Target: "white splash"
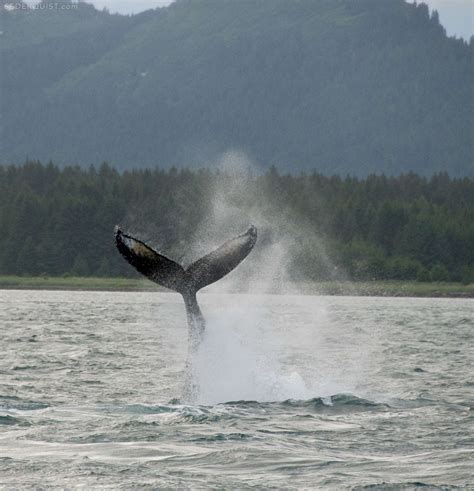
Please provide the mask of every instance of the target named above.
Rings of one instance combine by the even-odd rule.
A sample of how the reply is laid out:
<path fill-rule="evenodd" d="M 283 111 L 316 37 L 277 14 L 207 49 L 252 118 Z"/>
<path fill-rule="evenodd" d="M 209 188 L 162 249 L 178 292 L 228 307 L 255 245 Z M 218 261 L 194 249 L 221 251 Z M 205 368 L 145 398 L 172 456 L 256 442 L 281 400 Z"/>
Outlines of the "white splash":
<path fill-rule="evenodd" d="M 194 361 L 193 372 L 193 382 L 199 388 L 196 403 L 208 405 L 236 400 L 277 401 L 288 399 L 306 399 L 312 396 L 301 376 L 296 371 L 285 371 L 279 361 L 282 347 L 278 339 L 274 339 L 274 333 L 264 322 L 264 312 L 248 304 L 229 309 L 225 312 L 218 312 L 208 319 L 205 335 Z"/>

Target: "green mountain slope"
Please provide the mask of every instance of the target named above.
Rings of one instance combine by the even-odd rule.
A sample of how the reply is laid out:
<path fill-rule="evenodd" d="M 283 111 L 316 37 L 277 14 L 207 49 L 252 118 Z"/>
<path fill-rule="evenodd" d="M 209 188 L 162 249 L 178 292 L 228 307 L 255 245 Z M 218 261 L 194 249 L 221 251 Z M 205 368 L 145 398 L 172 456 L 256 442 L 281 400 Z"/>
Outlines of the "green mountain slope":
<path fill-rule="evenodd" d="M 426 174 L 445 169 L 454 175 L 472 174 L 472 79 L 473 45 L 447 37 L 435 14 L 430 16 L 426 6 L 407 4 L 400 0 L 190 0 L 130 17 L 99 12 L 87 5 L 68 11 L 2 12 L 2 21 L 2 142 L 0 161 L 17 162 L 29 157 L 86 165 L 106 160 L 122 167 L 188 165 L 211 165 L 221 153 L 232 148 L 242 150 L 263 166 L 274 165 L 289 171 L 312 169 L 328 173 L 338 172 L 364 175 L 370 172 L 398 173 L 411 170 Z M 61 18 L 61 29 L 50 27 Z"/>

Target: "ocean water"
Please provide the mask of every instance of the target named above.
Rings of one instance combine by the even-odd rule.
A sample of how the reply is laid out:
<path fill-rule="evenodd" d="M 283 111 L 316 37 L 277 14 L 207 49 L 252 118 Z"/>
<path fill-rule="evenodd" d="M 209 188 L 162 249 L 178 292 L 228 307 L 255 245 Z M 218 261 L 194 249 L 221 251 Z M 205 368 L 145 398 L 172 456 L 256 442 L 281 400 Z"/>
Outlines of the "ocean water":
<path fill-rule="evenodd" d="M 182 398 L 187 346 L 187 330 L 183 304 L 178 295 L 159 293 L 0 291 L 0 488 L 5 489 L 203 489 L 467 489 L 474 489 L 474 329 L 473 300 L 262 295 L 258 296 L 202 294 L 199 301 L 209 324 L 191 376 L 200 388 L 196 401 Z"/>

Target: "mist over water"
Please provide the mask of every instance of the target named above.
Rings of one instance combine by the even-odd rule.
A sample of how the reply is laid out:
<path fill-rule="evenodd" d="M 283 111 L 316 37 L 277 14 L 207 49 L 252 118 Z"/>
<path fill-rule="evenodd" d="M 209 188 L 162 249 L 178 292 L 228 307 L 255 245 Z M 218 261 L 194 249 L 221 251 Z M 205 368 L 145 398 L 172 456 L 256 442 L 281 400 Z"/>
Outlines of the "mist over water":
<path fill-rule="evenodd" d="M 319 258 L 329 269 L 333 268 L 321 240 L 315 238 L 316 232 L 301 220 L 290 222 L 285 214 L 278 214 L 261 206 L 260 200 L 270 202 L 270 196 L 255 195 L 250 177 L 260 172 L 245 154 L 235 151 L 223 155 L 218 165 L 222 177 L 209 192 L 210 212 L 197 227 L 192 243 L 184 262 L 189 263 L 217 247 L 226 240 L 246 230 L 250 224 L 257 226 L 259 236 L 256 246 L 247 259 L 225 278 L 204 290 L 215 292 L 247 292 L 246 296 L 239 296 L 239 303 L 231 303 L 207 314 L 207 326 L 203 341 L 190 366 L 194 387 L 198 387 L 198 393 L 191 396 L 183 393 L 184 401 L 205 404 L 212 404 L 234 400 L 279 401 L 291 398 L 302 399 L 346 391 L 353 393 L 359 386 L 377 336 L 372 332 L 365 336 L 362 330 L 351 341 L 350 347 L 343 345 L 344 335 L 328 317 L 323 299 L 313 303 L 311 325 L 313 332 L 310 337 L 304 332 L 308 325 L 303 327 L 289 318 L 282 332 L 275 333 L 273 326 L 282 321 L 268 316 L 264 307 L 266 294 L 291 289 L 298 292 L 298 287 L 292 281 L 292 257 L 297 239 L 309 236 L 318 247 Z M 306 344 L 314 354 L 308 361 L 308 372 L 305 376 L 297 370 L 283 370 L 278 358 L 282 353 L 291 349 L 288 345 L 293 337 L 300 338 L 306 336 Z M 324 343 L 317 333 L 331 330 L 338 352 L 332 351 L 334 347 Z M 343 367 L 337 362 L 342 354 L 345 360 Z"/>

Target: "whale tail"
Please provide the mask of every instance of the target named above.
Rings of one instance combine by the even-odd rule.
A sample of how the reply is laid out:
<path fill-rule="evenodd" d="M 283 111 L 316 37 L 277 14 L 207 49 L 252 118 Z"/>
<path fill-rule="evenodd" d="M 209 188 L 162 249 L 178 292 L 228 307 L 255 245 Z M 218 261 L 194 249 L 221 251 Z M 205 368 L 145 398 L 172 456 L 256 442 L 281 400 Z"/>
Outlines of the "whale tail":
<path fill-rule="evenodd" d="M 247 257 L 256 242 L 257 236 L 257 229 L 253 225 L 244 233 L 229 240 L 215 250 L 194 262 L 186 268 L 152 248 L 143 242 L 123 232 L 116 226 L 114 234 L 117 248 L 124 258 L 141 273 L 151 280 L 160 285 L 180 293 L 186 298 L 193 298 L 198 290 L 217 281 L 230 272 Z"/>

